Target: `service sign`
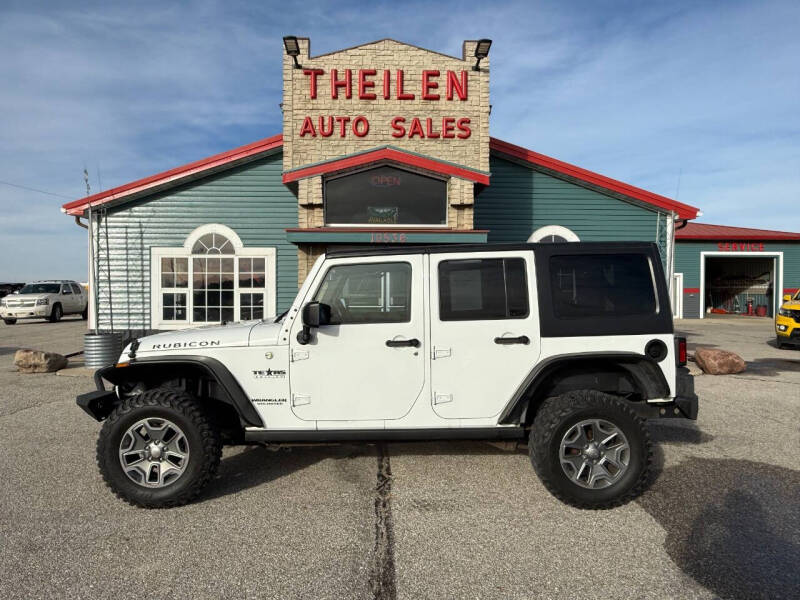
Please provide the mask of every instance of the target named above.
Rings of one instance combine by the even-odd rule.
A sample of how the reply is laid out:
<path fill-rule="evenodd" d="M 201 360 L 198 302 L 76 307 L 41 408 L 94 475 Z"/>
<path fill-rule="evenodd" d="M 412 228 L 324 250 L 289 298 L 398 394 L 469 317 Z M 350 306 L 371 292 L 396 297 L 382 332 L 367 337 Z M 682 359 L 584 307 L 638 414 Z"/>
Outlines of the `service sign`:
<path fill-rule="evenodd" d="M 474 42 L 465 42 L 461 59 L 390 40 L 383 40 L 325 55 L 309 57 L 309 40 L 300 38 L 299 69 L 290 57 L 284 57 L 284 170 L 290 170 L 384 146 L 391 146 L 482 171 L 488 171 L 489 143 L 489 60 L 482 61 L 480 71 L 474 70 Z"/>

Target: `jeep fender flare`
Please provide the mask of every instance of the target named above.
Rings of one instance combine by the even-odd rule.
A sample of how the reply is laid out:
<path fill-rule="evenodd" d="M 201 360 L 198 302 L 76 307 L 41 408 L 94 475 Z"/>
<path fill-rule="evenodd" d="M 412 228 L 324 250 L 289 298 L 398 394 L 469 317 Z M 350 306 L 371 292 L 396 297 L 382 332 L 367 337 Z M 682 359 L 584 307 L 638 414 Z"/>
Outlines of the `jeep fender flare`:
<path fill-rule="evenodd" d="M 549 380 L 550 376 L 560 370 L 571 367 L 577 370 L 583 367 L 602 365 L 608 365 L 628 375 L 642 393 L 645 399 L 668 397 L 670 388 L 658 363 L 646 355 L 626 352 L 622 353 L 594 352 L 590 353 L 577 353 L 550 357 L 537 364 L 526 376 L 500 414 L 497 424 L 510 424 L 520 422 L 524 417 L 530 402 Z"/>
<path fill-rule="evenodd" d="M 242 425 L 263 428 L 264 424 L 239 382 L 219 360 L 207 356 L 188 355 L 184 356 L 165 356 L 136 358 L 123 367 L 114 365 L 96 370 L 94 378 L 98 390 L 105 390 L 103 378 L 115 385 L 126 382 L 134 382 L 146 379 L 148 373 L 163 375 L 165 368 L 178 369 L 182 367 L 201 372 L 205 376 L 215 381 L 219 386 L 223 393 L 219 400 L 233 407 L 239 416 Z"/>

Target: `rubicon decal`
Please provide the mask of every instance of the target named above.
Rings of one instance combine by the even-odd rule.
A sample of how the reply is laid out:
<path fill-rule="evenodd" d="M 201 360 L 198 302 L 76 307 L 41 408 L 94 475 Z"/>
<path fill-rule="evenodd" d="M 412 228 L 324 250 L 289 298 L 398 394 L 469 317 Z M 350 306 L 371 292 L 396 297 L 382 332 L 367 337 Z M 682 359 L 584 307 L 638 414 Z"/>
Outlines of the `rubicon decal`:
<path fill-rule="evenodd" d="M 218 340 L 214 341 L 201 340 L 203 341 L 176 342 L 160 344 L 153 344 L 151 349 L 155 350 L 168 349 L 193 348 L 200 347 L 207 347 L 220 346 L 222 342 Z"/>
<path fill-rule="evenodd" d="M 285 370 L 266 369 L 267 370 L 253 370 L 253 374 L 254 378 L 258 379 L 267 378 L 283 378 L 287 375 Z"/>

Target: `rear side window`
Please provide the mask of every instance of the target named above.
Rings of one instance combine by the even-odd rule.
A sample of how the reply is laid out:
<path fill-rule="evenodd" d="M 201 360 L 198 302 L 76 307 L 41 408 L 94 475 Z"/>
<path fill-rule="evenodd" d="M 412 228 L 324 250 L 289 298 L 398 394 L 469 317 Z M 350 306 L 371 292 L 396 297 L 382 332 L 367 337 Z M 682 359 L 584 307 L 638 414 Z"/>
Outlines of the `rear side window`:
<path fill-rule="evenodd" d="M 80 295 L 81 293 L 81 291 L 79 287 L 75 284 L 70 284 L 70 286 L 74 294 Z"/>
<path fill-rule="evenodd" d="M 573 254 L 550 257 L 550 273 L 553 311 L 556 317 L 564 319 L 577 318 L 634 316 L 651 315 L 658 312 L 654 280 L 649 258 L 642 254 L 603 254 L 581 255 Z"/>
<path fill-rule="evenodd" d="M 529 313 L 529 301 L 524 258 L 495 258 L 442 261 L 439 265 L 439 316 L 441 321 L 512 319 L 519 319 L 527 317 Z"/>

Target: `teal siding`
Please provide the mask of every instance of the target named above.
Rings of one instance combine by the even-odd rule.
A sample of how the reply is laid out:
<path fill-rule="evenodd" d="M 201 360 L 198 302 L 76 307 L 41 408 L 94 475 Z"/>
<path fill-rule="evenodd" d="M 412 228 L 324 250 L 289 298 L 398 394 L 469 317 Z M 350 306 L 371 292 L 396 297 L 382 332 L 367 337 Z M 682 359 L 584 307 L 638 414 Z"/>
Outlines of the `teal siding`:
<path fill-rule="evenodd" d="M 525 242 L 534 230 L 547 225 L 561 225 L 574 231 L 582 241 L 644 241 L 659 242 L 663 253 L 666 247 L 666 236 L 658 234 L 665 229 L 665 216 L 659 221 L 661 213 L 620 200 L 492 155 L 490 160 L 491 172 L 491 184 L 476 198 L 475 228 L 489 230 L 488 242 Z"/>
<path fill-rule="evenodd" d="M 111 261 L 111 283 L 115 329 L 150 329 L 150 247 L 181 247 L 189 234 L 197 227 L 211 223 L 226 225 L 237 233 L 246 247 L 277 247 L 276 271 L 277 277 L 276 304 L 279 313 L 288 308 L 297 293 L 297 248 L 287 240 L 285 228 L 297 226 L 298 213 L 296 197 L 282 184 L 282 156 L 277 154 L 125 205 L 108 213 L 108 233 Z M 106 263 L 106 231 L 103 225 L 100 232 L 100 275 L 98 289 L 100 296 L 99 328 L 106 329 L 110 326 Z"/>

